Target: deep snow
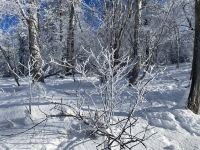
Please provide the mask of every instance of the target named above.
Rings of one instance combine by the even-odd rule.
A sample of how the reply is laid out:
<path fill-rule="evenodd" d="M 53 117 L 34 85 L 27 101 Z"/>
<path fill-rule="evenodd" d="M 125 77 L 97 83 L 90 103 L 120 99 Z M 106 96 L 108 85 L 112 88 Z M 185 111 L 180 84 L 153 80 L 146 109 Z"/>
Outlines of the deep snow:
<path fill-rule="evenodd" d="M 96 140 L 87 138 L 85 134 L 79 130 L 81 127 L 79 123 L 73 119 L 69 118 L 55 118 L 49 119 L 36 127 L 22 134 L 7 137 L 2 135 L 15 134 L 22 132 L 31 127 L 45 118 L 45 114 L 53 114 L 57 112 L 51 108 L 56 107 L 50 102 L 60 102 L 62 98 L 63 103 L 67 104 L 76 103 L 78 91 L 92 90 L 93 86 L 85 80 L 80 77 L 77 77 L 75 84 L 72 78 L 60 79 L 51 78 L 47 80 L 45 85 L 33 87 L 32 94 L 32 113 L 31 120 L 27 112 L 28 104 L 30 97 L 30 87 L 28 83 L 28 79 L 23 79 L 21 88 L 16 86 L 13 79 L 7 78 L 0 79 L 0 150 L 19 150 L 25 149 L 40 150 L 91 150 L 96 149 L 96 144 L 100 139 Z M 139 130 L 149 124 L 151 129 L 148 134 L 157 133 L 145 142 L 148 150 L 200 150 L 200 116 L 194 114 L 185 108 L 187 98 L 189 89 L 190 65 L 188 64 L 182 64 L 178 70 L 175 66 L 170 66 L 165 69 L 153 81 L 149 83 L 146 89 L 145 98 L 136 110 L 135 114 L 139 119 L 136 130 Z M 121 111 L 115 114 L 118 118 L 124 115 L 126 109 L 126 105 L 122 105 L 125 106 L 119 110 Z M 133 149 L 140 150 L 146 149 L 141 144 Z M 98 81 L 94 78 L 89 78 L 89 80 Z M 89 106 L 89 101 L 84 104 Z"/>

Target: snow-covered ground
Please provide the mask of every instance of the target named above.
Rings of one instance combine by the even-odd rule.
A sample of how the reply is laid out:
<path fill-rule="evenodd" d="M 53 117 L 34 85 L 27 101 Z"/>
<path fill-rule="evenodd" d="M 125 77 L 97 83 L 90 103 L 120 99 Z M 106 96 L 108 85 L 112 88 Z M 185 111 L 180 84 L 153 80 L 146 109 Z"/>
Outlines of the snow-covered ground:
<path fill-rule="evenodd" d="M 7 78 L 2 78 L 0 81 L 0 150 L 21 150 L 25 149 L 38 150 L 96 150 L 97 140 L 93 139 L 87 138 L 85 134 L 78 129 L 82 127 L 73 118 L 51 118 L 44 121 L 35 127 L 31 128 L 45 118 L 45 114 L 53 114 L 57 112 L 53 108 L 56 106 L 50 102 L 59 102 L 63 101 L 64 104 L 69 104 L 77 102 L 77 91 L 81 91 L 93 89 L 93 86 L 79 77 L 75 83 L 72 78 L 60 79 L 53 78 L 46 80 L 46 84 L 41 86 L 35 87 L 30 94 L 30 87 L 26 78 L 21 82 L 23 86 L 17 87 L 13 79 Z M 152 150 L 200 150 L 200 116 L 193 113 L 185 108 L 189 88 L 190 66 L 189 64 L 182 64 L 178 70 L 173 66 L 167 67 L 164 72 L 158 75 L 146 88 L 145 99 L 137 109 L 135 113 L 139 120 L 135 130 L 142 128 L 149 124 L 151 129 L 148 134 L 155 134 L 145 142 L 147 148 L 141 145 L 133 148 L 136 150 L 141 150 L 145 149 Z M 27 112 L 30 96 L 32 100 L 32 116 L 30 117 Z M 119 116 L 124 114 L 122 107 L 122 113 L 115 113 Z M 90 80 L 97 80 L 94 78 L 90 78 Z M 86 101 L 84 105 L 89 105 Z"/>

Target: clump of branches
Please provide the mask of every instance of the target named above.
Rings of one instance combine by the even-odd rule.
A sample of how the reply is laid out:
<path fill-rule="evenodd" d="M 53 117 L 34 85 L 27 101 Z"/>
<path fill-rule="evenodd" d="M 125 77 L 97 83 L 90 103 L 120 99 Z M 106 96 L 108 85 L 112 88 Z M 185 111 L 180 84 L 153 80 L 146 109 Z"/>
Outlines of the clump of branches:
<path fill-rule="evenodd" d="M 105 139 L 102 143 L 98 144 L 97 148 L 103 145 L 103 149 L 110 149 L 113 147 L 118 147 L 121 149 L 131 149 L 135 146 L 142 143 L 145 147 L 144 141 L 147 139 L 146 134 L 148 127 L 139 133 L 135 133 L 136 130 L 133 129 L 137 124 L 138 119 L 133 115 L 136 109 L 138 104 L 144 99 L 145 87 L 153 78 L 147 81 L 143 85 L 142 83 L 137 86 L 130 85 L 127 77 L 132 68 L 135 64 L 129 59 L 128 55 L 124 55 L 124 56 L 118 59 L 118 64 L 114 63 L 116 62 L 114 55 L 116 54 L 114 48 L 112 51 L 101 46 L 100 52 L 96 54 L 91 50 L 87 50 L 83 47 L 84 52 L 89 56 L 84 63 L 77 64 L 76 71 L 81 73 L 83 78 L 87 81 L 92 84 L 94 90 L 86 91 L 85 90 L 84 94 L 80 94 L 79 109 L 82 110 L 87 110 L 89 118 L 89 124 L 86 120 L 86 124 L 92 126 L 92 134 L 101 136 L 105 138 Z M 125 110 L 127 114 L 120 119 L 115 115 L 122 106 L 127 104 L 130 106 Z M 96 80 L 92 80 L 87 76 L 88 72 L 87 67 L 89 66 L 93 67 L 93 76 L 99 78 L 100 82 L 96 82 Z M 86 101 L 90 101 L 88 109 L 84 108 Z M 93 115 L 90 114 L 92 109 Z M 143 134 L 143 136 L 140 135 Z"/>
<path fill-rule="evenodd" d="M 60 108 L 61 113 L 54 115 L 46 116 L 49 117 L 71 117 L 77 120 L 82 122 L 83 124 L 87 126 L 86 131 L 87 132 L 89 137 L 97 138 L 100 137 L 104 137 L 104 140 L 100 143 L 97 144 L 96 148 L 99 149 L 105 149 L 110 150 L 113 148 L 126 149 L 130 149 L 130 150 L 134 147 L 140 144 L 141 144 L 146 148 L 144 141 L 151 137 L 154 134 L 148 135 L 147 136 L 148 129 L 149 131 L 148 124 L 144 130 L 135 132 L 135 127 L 137 124 L 138 119 L 134 116 L 134 114 L 135 108 L 134 108 L 125 116 L 121 119 L 113 119 L 112 122 L 109 127 L 105 125 L 105 124 L 102 120 L 105 114 L 105 112 L 100 112 L 95 111 L 91 112 L 85 111 L 81 111 L 74 108 L 72 106 L 59 103 L 53 103 L 56 105 L 56 109 Z M 68 112 L 64 112 L 62 107 L 63 107 L 67 108 Z M 100 117 L 96 114 L 101 113 Z"/>

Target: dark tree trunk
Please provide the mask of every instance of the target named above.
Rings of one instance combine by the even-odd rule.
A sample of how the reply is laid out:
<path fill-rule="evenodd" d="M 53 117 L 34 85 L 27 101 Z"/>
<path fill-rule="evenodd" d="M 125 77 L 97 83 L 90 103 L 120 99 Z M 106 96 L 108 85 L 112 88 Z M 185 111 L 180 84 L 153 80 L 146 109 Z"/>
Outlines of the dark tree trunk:
<path fill-rule="evenodd" d="M 75 26 L 74 22 L 75 16 L 75 10 L 73 2 L 72 1 L 70 2 L 69 15 L 68 30 L 67 41 L 67 45 L 66 52 L 63 57 L 63 59 L 67 62 L 65 70 L 67 74 L 68 73 L 69 73 L 71 69 L 72 73 L 73 71 L 74 66 L 75 68 L 75 59 L 74 42 L 74 30 Z"/>
<path fill-rule="evenodd" d="M 20 46 L 18 54 L 19 56 L 19 63 L 20 63 L 18 67 L 19 69 L 19 74 L 23 76 L 23 75 L 27 75 L 27 71 L 28 71 L 27 69 L 28 65 L 27 67 L 28 62 L 28 58 L 30 54 L 28 53 L 27 44 L 27 40 L 25 36 L 21 34 L 19 36 L 19 46 Z"/>
<path fill-rule="evenodd" d="M 191 79 L 192 77 L 192 82 L 189 96 L 188 100 L 188 104 L 187 107 L 195 113 L 197 114 L 199 112 L 200 102 L 200 2 L 199 0 L 195 0 L 195 35 L 194 46 L 193 59 L 192 70 L 192 74 Z"/>
<path fill-rule="evenodd" d="M 62 18 L 63 20 L 63 15 L 62 4 L 62 0 L 59 1 L 60 5 L 59 3 L 60 14 L 59 12 L 60 17 L 59 15 L 60 19 L 59 17 L 60 22 L 59 26 L 60 30 L 60 41 L 62 44 L 63 38 L 63 22 Z"/>
<path fill-rule="evenodd" d="M 115 36 L 114 43 L 112 47 L 114 51 L 114 66 L 117 66 L 120 62 L 120 57 L 119 52 L 121 44 L 121 40 L 119 35 L 119 38 L 116 34 Z"/>
<path fill-rule="evenodd" d="M 131 55 L 133 56 L 131 56 L 135 63 L 132 70 L 131 71 L 129 75 L 129 83 L 131 84 L 135 84 L 139 75 L 141 59 L 141 57 L 139 53 L 139 30 L 141 13 L 140 12 L 142 1 L 143 0 L 135 0 L 135 14 L 134 31 L 134 41 L 133 46 L 134 48 L 132 53 Z"/>

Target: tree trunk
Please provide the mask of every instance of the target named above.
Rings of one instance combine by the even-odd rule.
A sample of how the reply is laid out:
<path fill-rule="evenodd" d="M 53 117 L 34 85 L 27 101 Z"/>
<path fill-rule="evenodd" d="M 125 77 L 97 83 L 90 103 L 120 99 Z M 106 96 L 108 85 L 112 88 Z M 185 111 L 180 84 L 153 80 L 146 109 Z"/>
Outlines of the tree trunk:
<path fill-rule="evenodd" d="M 181 67 L 180 66 L 180 37 L 179 28 L 177 27 L 175 27 L 176 43 L 177 51 L 176 50 L 177 62 L 177 68 Z"/>
<path fill-rule="evenodd" d="M 42 61 L 40 49 L 38 41 L 39 34 L 38 33 L 38 19 L 37 12 L 36 1 L 34 0 L 30 0 L 29 3 L 30 6 L 29 11 L 29 17 L 27 21 L 28 25 L 29 37 L 29 46 L 31 57 L 31 71 L 33 79 L 33 82 L 44 82 L 44 77 L 42 69 Z"/>
<path fill-rule="evenodd" d="M 27 41 L 26 37 L 22 34 L 19 34 L 19 47 L 20 45 L 18 54 L 19 56 L 19 63 L 20 63 L 18 67 L 19 69 L 19 74 L 23 76 L 25 75 L 26 77 L 27 73 L 27 69 L 28 59 L 27 59 L 29 56 L 26 46 L 27 46 Z"/>
<path fill-rule="evenodd" d="M 120 62 L 119 58 L 120 60 L 120 56 L 119 53 L 121 42 L 121 40 L 119 36 L 118 38 L 115 34 L 114 41 L 114 45 L 113 43 L 112 48 L 114 51 L 114 66 L 117 66 Z"/>
<path fill-rule="evenodd" d="M 75 29 L 74 25 L 75 27 L 74 23 L 75 11 L 73 1 L 70 1 L 69 16 L 68 31 L 67 39 L 67 43 L 66 54 L 64 54 L 64 58 L 66 62 L 67 60 L 67 64 L 65 64 L 66 66 L 66 73 L 67 73 L 71 70 L 72 72 L 75 65 L 75 56 L 74 52 L 75 54 L 74 47 L 74 27 Z"/>
<path fill-rule="evenodd" d="M 131 55 L 132 59 L 135 60 L 135 63 L 131 72 L 130 71 L 129 79 L 129 83 L 131 84 L 135 84 L 137 79 L 139 75 L 141 59 L 141 53 L 139 51 L 139 30 L 141 14 L 140 10 L 142 6 L 142 0 L 135 0 L 135 14 L 134 31 L 134 40 L 133 47 L 134 47 L 133 51 Z"/>
<path fill-rule="evenodd" d="M 188 100 L 188 104 L 187 107 L 195 113 L 197 114 L 199 112 L 200 102 L 200 2 L 199 0 L 195 0 L 195 33 L 194 48 L 193 57 L 192 74 L 192 82 L 189 96 Z"/>
<path fill-rule="evenodd" d="M 60 30 L 60 41 L 62 45 L 63 37 L 63 22 L 62 18 L 63 20 L 63 15 L 62 4 L 62 0 L 59 1 L 60 5 L 59 3 L 60 14 L 59 12 L 60 17 L 59 15 L 60 19 L 59 17 L 60 22 L 59 26 Z"/>
<path fill-rule="evenodd" d="M 133 57 L 136 57 L 140 54 L 138 53 L 139 47 L 139 32 L 140 18 L 141 14 L 140 16 L 141 2 L 143 1 L 139 0 L 135 0 L 135 11 L 136 9 L 135 15 L 134 30 L 134 44 L 133 42 L 134 46 Z"/>

